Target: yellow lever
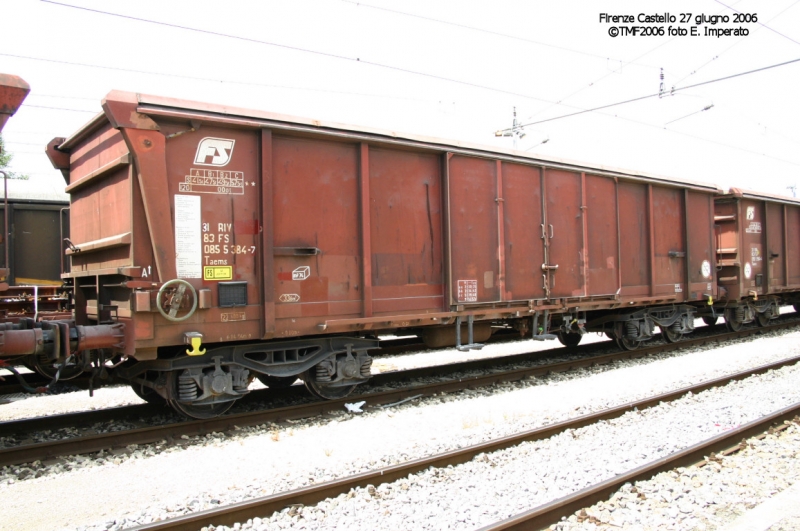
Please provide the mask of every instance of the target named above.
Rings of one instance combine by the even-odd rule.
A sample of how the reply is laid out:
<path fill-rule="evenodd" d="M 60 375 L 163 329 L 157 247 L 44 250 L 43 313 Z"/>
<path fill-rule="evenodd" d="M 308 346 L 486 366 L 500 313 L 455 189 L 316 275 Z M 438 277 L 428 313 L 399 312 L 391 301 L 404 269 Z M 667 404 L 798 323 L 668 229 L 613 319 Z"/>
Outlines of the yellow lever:
<path fill-rule="evenodd" d="M 191 337 L 190 340 L 192 349 L 187 349 L 186 352 L 189 356 L 198 356 L 206 354 L 206 349 L 200 349 L 202 342 L 202 337 Z"/>

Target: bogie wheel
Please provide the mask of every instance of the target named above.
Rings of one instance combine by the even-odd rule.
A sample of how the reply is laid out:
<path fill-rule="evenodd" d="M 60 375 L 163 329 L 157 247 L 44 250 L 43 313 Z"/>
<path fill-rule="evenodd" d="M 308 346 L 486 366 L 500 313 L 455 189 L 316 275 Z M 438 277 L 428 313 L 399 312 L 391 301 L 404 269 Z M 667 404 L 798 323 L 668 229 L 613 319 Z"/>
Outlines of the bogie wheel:
<path fill-rule="evenodd" d="M 137 382 L 131 382 L 130 385 L 135 394 L 150 404 L 159 405 L 165 405 L 168 401 L 164 398 L 154 389 Z M 158 378 L 158 372 L 152 371 L 148 371 L 143 375 L 143 379 L 153 382 Z"/>
<path fill-rule="evenodd" d="M 284 377 L 274 376 L 263 374 L 258 374 L 257 378 L 266 386 L 273 389 L 284 389 L 292 386 L 297 379 L 297 376 L 292 376 Z"/>
<path fill-rule="evenodd" d="M 769 325 L 770 318 L 770 314 L 765 312 L 766 313 L 757 313 L 756 317 L 757 323 L 759 327 L 765 327 Z"/>
<path fill-rule="evenodd" d="M 184 403 L 174 400 L 170 400 L 169 403 L 172 408 L 179 413 L 190 418 L 201 419 L 207 419 L 214 418 L 223 414 L 231 408 L 236 400 L 206 405 L 196 405 Z"/>
<path fill-rule="evenodd" d="M 717 323 L 718 319 L 718 317 L 714 316 L 703 316 L 702 319 L 705 324 L 709 326 L 713 326 Z"/>
<path fill-rule="evenodd" d="M 319 398 L 329 400 L 341 399 L 349 395 L 355 388 L 357 384 L 351 385 L 333 387 L 316 382 L 313 378 L 313 375 L 308 375 L 304 380 L 306 387 L 311 394 Z"/>
<path fill-rule="evenodd" d="M 637 350 L 641 345 L 643 341 L 628 338 L 624 337 L 622 338 L 616 338 L 617 345 L 623 350 L 630 351 Z"/>
<path fill-rule="evenodd" d="M 49 379 L 54 379 L 58 370 L 55 366 L 55 362 L 49 359 L 45 353 L 38 355 L 32 355 L 28 358 L 30 362 L 25 364 L 29 369 L 33 370 L 42 376 Z M 74 364 L 63 366 L 57 380 L 62 381 L 71 380 L 81 375 L 83 371 L 81 367 Z"/>
<path fill-rule="evenodd" d="M 560 330 L 557 335 L 559 342 L 563 345 L 567 347 L 573 347 L 577 346 L 580 342 L 582 338 L 582 334 L 572 333 L 566 333 Z"/>
<path fill-rule="evenodd" d="M 672 330 L 670 327 L 661 327 L 661 333 L 663 338 L 666 343 L 675 343 L 681 340 L 683 335 L 681 332 Z"/>
<path fill-rule="evenodd" d="M 727 310 L 725 313 L 725 318 L 727 327 L 730 331 L 735 332 L 740 331 L 743 327 L 743 322 L 736 319 L 735 314 L 736 314 L 735 310 Z"/>
<path fill-rule="evenodd" d="M 174 399 L 168 401 L 170 406 L 176 411 L 181 414 L 188 417 L 198 419 L 210 419 L 222 415 L 232 407 L 236 400 L 229 401 L 210 404 L 196 405 L 189 403 L 179 401 Z M 168 385 L 172 386 L 173 396 L 178 396 L 178 378 L 181 371 L 171 371 L 168 376 Z"/>

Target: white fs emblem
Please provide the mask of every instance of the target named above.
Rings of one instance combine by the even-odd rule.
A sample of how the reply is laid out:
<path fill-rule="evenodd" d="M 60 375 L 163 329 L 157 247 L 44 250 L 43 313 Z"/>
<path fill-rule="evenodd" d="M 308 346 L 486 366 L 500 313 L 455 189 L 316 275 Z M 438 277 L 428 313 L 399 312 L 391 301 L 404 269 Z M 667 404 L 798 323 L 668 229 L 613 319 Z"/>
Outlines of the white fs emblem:
<path fill-rule="evenodd" d="M 232 156 L 235 140 L 209 137 L 205 137 L 199 142 L 195 158 L 194 163 L 199 165 L 214 166 L 224 166 L 228 164 Z"/>

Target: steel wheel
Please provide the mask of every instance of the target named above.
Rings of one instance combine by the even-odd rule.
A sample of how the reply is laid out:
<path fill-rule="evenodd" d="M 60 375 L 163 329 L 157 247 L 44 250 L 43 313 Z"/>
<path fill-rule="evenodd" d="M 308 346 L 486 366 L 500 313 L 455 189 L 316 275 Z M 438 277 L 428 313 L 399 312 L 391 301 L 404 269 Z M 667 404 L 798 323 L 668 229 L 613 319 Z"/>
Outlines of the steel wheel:
<path fill-rule="evenodd" d="M 172 408 L 179 413 L 185 416 L 196 419 L 210 419 L 221 415 L 228 411 L 233 405 L 236 400 L 208 405 L 194 405 L 180 402 L 170 399 L 169 403 Z"/>
<path fill-rule="evenodd" d="M 54 379 L 58 370 L 54 365 L 54 361 L 49 359 L 45 353 L 38 355 L 32 355 L 28 357 L 29 362 L 24 363 L 29 369 L 33 370 L 45 378 Z M 62 368 L 58 381 L 64 381 L 73 379 L 81 375 L 83 372 L 82 368 L 73 364 Z"/>
<path fill-rule="evenodd" d="M 136 382 L 130 382 L 130 386 L 135 394 L 150 404 L 163 405 L 168 401 L 155 391 L 156 390 Z M 144 374 L 142 378 L 148 381 L 152 382 L 156 380 L 158 376 L 158 372 L 153 371 L 149 371 Z"/>
<path fill-rule="evenodd" d="M 757 323 L 759 327 L 765 327 L 769 325 L 770 318 L 771 316 L 769 313 L 765 312 L 763 313 L 757 313 L 756 317 Z"/>
<path fill-rule="evenodd" d="M 736 320 L 735 314 L 736 316 L 735 308 L 731 310 L 726 310 L 725 314 L 725 318 L 727 327 L 730 331 L 736 332 L 740 331 L 743 327 L 743 322 Z"/>
<path fill-rule="evenodd" d="M 616 338 L 617 345 L 623 350 L 631 351 L 636 350 L 642 345 L 642 341 L 628 338 L 624 337 L 622 338 Z"/>
<path fill-rule="evenodd" d="M 670 343 L 675 343 L 681 340 L 683 335 L 681 332 L 672 330 L 671 327 L 661 327 L 661 333 L 663 338 L 665 342 Z"/>
<path fill-rule="evenodd" d="M 270 388 L 275 389 L 282 389 L 290 387 L 297 380 L 297 376 L 292 376 L 284 377 L 274 376 L 263 374 L 258 374 L 257 377 L 263 384 Z"/>
<path fill-rule="evenodd" d="M 313 380 L 313 376 L 309 376 L 305 381 L 305 385 L 311 394 L 319 398 L 329 400 L 341 399 L 349 395 L 355 388 L 357 384 L 345 386 L 330 387 L 332 386 L 322 384 Z"/>
<path fill-rule="evenodd" d="M 205 405 L 195 405 L 190 403 L 182 402 L 173 399 L 168 401 L 169 405 L 176 411 L 181 414 L 188 417 L 198 419 L 210 419 L 222 415 L 230 409 L 237 400 L 233 400 Z M 178 378 L 180 371 L 172 371 L 168 373 L 168 385 L 172 386 L 173 396 L 177 396 L 178 386 Z"/>
<path fill-rule="evenodd" d="M 705 324 L 709 326 L 713 326 L 717 323 L 718 319 L 718 317 L 714 316 L 703 316 L 702 319 Z"/>
<path fill-rule="evenodd" d="M 559 342 L 563 345 L 567 347 L 574 347 L 578 345 L 582 339 L 582 335 L 577 333 L 566 333 L 560 330 L 557 335 Z"/>

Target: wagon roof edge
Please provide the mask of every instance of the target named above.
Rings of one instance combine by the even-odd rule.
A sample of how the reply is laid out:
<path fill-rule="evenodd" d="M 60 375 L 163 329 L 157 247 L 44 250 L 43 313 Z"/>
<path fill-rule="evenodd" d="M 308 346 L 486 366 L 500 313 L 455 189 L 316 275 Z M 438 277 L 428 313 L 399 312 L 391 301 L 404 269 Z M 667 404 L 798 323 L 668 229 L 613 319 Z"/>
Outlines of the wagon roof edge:
<path fill-rule="evenodd" d="M 796 205 L 800 205 L 800 199 L 775 194 L 771 194 L 740 188 L 732 187 L 723 195 L 718 198 L 720 199 L 733 198 L 739 198 L 761 200 L 768 200 Z"/>
<path fill-rule="evenodd" d="M 575 171 L 583 171 L 614 176 L 624 179 L 641 179 L 666 185 L 690 187 L 721 195 L 725 191 L 716 184 L 679 178 L 600 164 L 561 158 L 536 156 L 526 152 L 481 144 L 355 125 L 284 114 L 261 110 L 241 108 L 227 105 L 193 101 L 178 98 L 121 91 L 112 91 L 103 101 L 110 97 L 138 102 L 142 113 L 160 114 L 159 111 L 173 111 L 166 114 L 176 118 L 182 113 L 203 113 L 208 118 L 219 117 L 240 118 L 268 122 L 263 125 L 289 124 L 303 126 L 322 133 L 342 132 L 361 134 L 387 143 L 412 142 L 418 146 L 476 156 L 496 157 L 558 167 Z M 58 146 L 60 150 L 68 150 L 110 120 L 105 113 L 100 113 Z"/>

